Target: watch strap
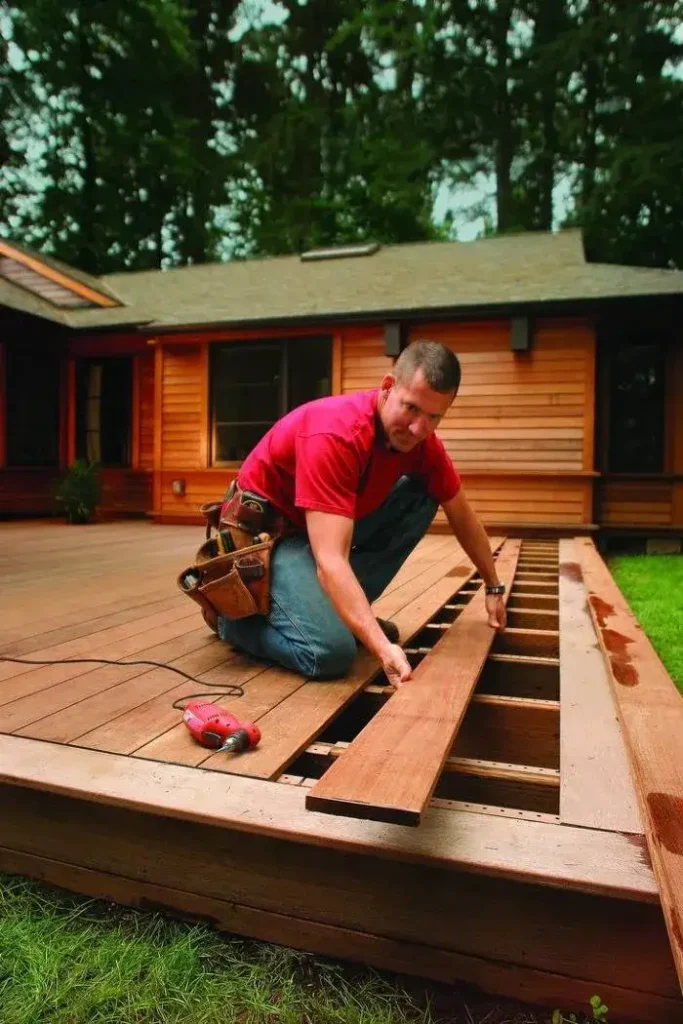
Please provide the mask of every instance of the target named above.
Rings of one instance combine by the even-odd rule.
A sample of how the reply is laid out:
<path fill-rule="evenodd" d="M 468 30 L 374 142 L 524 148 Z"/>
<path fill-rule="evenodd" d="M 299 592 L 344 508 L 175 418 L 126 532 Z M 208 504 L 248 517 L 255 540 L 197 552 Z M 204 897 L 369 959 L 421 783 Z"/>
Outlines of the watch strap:
<path fill-rule="evenodd" d="M 490 586 L 486 586 L 485 590 L 487 595 L 503 595 L 506 590 L 505 584 L 501 583 L 496 585 Z"/>

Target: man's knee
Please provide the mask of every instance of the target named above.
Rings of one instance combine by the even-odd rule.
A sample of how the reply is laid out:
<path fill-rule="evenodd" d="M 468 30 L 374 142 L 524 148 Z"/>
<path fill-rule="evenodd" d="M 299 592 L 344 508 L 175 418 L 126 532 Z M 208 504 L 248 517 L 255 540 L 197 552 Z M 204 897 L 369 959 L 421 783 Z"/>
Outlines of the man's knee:
<path fill-rule="evenodd" d="M 347 630 L 340 630 L 328 637 L 312 652 L 310 678 L 336 678 L 347 674 L 355 658 L 357 651 L 357 646 L 354 636 Z"/>

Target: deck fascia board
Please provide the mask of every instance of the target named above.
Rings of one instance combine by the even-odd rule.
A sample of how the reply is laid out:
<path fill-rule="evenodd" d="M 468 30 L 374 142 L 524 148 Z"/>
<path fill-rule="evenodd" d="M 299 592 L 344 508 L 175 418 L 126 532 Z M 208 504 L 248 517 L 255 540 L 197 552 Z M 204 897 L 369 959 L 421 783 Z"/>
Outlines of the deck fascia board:
<path fill-rule="evenodd" d="M 153 815 L 203 823 L 226 829 L 420 864 L 435 863 L 448 868 L 591 893 L 657 903 L 659 896 L 642 838 L 592 830 L 429 808 L 419 829 L 327 815 L 305 810 L 305 789 L 262 780 L 167 764 L 3 734 L 0 738 L 0 783 L 121 807 Z"/>
<path fill-rule="evenodd" d="M 577 540 L 590 609 L 606 664 L 634 776 L 647 841 L 661 896 L 661 901 L 677 970 L 683 991 L 683 759 L 680 754 L 683 734 L 683 699 L 599 554 L 591 539 Z"/>

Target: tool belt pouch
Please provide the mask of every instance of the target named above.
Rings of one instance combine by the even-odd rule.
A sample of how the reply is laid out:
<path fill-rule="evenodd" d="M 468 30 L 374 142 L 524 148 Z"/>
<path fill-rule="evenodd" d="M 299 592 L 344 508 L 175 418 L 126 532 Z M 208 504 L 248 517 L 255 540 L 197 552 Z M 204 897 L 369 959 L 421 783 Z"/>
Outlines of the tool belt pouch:
<path fill-rule="evenodd" d="M 219 554 L 216 540 L 209 540 L 199 549 L 196 564 L 184 570 L 179 576 L 177 582 L 181 591 L 198 603 L 210 624 L 214 625 L 218 616 L 234 620 L 257 614 L 268 615 L 270 608 L 270 561 L 275 541 L 271 539 L 225 554 Z"/>

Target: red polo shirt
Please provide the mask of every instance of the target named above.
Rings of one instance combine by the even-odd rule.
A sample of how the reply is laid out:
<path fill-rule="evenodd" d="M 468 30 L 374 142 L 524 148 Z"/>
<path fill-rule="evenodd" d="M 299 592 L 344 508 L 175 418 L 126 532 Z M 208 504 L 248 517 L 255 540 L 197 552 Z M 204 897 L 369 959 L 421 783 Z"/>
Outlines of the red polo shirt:
<path fill-rule="evenodd" d="M 350 394 L 323 398 L 298 407 L 275 423 L 245 460 L 238 474 L 239 486 L 268 498 L 297 529 L 305 530 L 305 510 L 318 510 L 358 520 L 379 508 L 402 475 L 423 479 L 428 495 L 441 504 L 458 494 L 460 479 L 441 441 L 433 434 L 407 454 L 387 449 L 377 413 L 378 389 Z"/>

